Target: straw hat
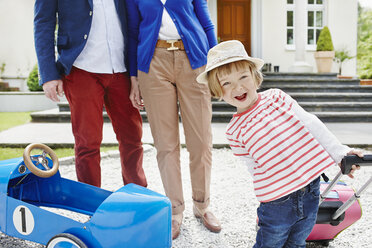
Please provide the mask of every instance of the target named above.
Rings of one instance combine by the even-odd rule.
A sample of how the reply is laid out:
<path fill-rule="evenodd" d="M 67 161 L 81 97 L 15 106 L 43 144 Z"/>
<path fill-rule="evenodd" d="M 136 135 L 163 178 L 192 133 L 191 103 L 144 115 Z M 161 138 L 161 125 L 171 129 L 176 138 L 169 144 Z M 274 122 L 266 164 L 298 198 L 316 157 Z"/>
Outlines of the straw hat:
<path fill-rule="evenodd" d="M 222 42 L 210 49 L 207 56 L 207 64 L 204 72 L 201 73 L 196 79 L 198 83 L 204 84 L 208 84 L 207 73 L 212 70 L 222 65 L 241 60 L 246 60 L 252 62 L 256 65 L 258 71 L 260 70 L 264 64 L 264 61 L 258 58 L 249 57 L 243 45 L 240 41 L 236 40 L 230 40 L 228 41 Z"/>

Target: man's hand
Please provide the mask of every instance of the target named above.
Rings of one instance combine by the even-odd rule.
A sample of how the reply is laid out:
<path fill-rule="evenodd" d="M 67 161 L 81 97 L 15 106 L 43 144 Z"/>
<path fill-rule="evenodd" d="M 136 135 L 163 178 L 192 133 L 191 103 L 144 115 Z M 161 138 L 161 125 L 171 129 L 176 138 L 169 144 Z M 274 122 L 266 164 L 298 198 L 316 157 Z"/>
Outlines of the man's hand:
<path fill-rule="evenodd" d="M 359 150 L 352 149 L 347 155 L 357 155 L 357 156 L 362 158 L 363 156 L 363 152 Z M 360 166 L 358 165 L 352 165 L 352 167 L 350 173 L 347 175 L 351 178 L 354 178 L 353 174 L 355 171 L 360 169 Z"/>
<path fill-rule="evenodd" d="M 58 98 L 63 96 L 63 84 L 62 80 L 51 80 L 53 81 L 49 81 L 43 84 L 43 89 L 47 98 L 51 99 L 53 101 L 58 102 L 61 100 Z"/>
<path fill-rule="evenodd" d="M 131 90 L 130 95 L 129 97 L 131 101 L 133 106 L 139 110 L 143 110 L 144 109 L 144 105 L 142 100 L 139 88 L 138 78 L 136 76 L 132 76 L 130 77 L 131 81 Z"/>

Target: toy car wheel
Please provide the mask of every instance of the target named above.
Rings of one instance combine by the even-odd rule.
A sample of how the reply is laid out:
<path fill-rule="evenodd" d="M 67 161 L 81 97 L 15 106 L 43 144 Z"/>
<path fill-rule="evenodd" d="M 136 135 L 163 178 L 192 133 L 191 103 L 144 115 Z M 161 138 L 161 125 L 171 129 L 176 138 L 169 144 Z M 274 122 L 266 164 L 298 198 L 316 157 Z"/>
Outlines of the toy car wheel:
<path fill-rule="evenodd" d="M 25 148 L 23 155 L 24 162 L 28 169 L 34 174 L 40 177 L 41 177 L 45 178 L 50 177 L 57 173 L 59 165 L 58 158 L 54 151 L 50 148 L 47 146 L 43 144 L 34 143 L 29 145 Z M 32 156 L 31 158 L 31 151 L 35 149 L 39 149 L 43 150 L 42 155 L 36 156 Z M 51 169 L 48 165 L 47 155 L 49 155 L 52 160 L 53 164 L 53 166 Z M 44 170 L 40 169 L 31 161 L 35 161 L 36 164 L 41 164 L 44 168 Z"/>
<path fill-rule="evenodd" d="M 88 248 L 80 239 L 73 235 L 68 233 L 62 233 L 55 236 L 50 240 L 46 246 L 46 248 Z"/>

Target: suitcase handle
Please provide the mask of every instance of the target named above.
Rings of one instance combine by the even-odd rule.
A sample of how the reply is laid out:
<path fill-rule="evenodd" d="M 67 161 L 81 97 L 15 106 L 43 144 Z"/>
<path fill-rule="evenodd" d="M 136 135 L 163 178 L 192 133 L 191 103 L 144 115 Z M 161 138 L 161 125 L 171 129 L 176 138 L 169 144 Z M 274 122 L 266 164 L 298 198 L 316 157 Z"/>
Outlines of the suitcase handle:
<path fill-rule="evenodd" d="M 365 155 L 362 157 L 360 157 L 356 155 L 348 155 L 344 157 L 341 162 L 341 168 L 342 174 L 346 175 L 350 173 L 352 166 L 353 165 L 357 165 L 361 166 L 362 164 L 371 166 L 372 164 L 372 155 Z"/>
<path fill-rule="evenodd" d="M 341 164 L 341 170 L 336 176 L 334 179 L 323 192 L 320 197 L 319 205 L 324 201 L 326 197 L 329 192 L 335 185 L 342 176 L 342 175 L 349 174 L 353 165 L 367 165 L 371 166 L 372 164 L 372 155 L 364 155 L 362 158 L 356 155 L 347 155 L 342 159 Z M 361 194 L 372 182 L 372 177 L 370 177 L 368 181 L 363 185 L 361 187 L 356 193 L 352 196 L 332 215 L 332 219 L 335 220 L 339 217 L 359 198 Z"/>

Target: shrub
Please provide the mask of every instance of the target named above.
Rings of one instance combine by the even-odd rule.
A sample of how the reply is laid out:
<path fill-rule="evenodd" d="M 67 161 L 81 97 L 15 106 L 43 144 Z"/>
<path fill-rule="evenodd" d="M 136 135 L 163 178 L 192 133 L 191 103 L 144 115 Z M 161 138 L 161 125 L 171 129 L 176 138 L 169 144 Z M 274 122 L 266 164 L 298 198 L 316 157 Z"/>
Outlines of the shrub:
<path fill-rule="evenodd" d="M 317 43 L 317 51 L 333 51 L 334 49 L 330 32 L 327 26 L 324 26 L 319 35 L 319 37 Z"/>
<path fill-rule="evenodd" d="M 30 73 L 29 76 L 27 80 L 27 85 L 30 91 L 43 91 L 43 90 L 42 86 L 39 85 L 38 68 L 36 64 Z"/>
<path fill-rule="evenodd" d="M 372 9 L 359 9 L 358 26 L 358 36 L 357 59 L 357 70 L 358 74 L 361 79 L 372 79 L 372 32 L 371 28 L 372 22 Z"/>
<path fill-rule="evenodd" d="M 372 79 L 372 72 L 369 72 L 369 75 L 366 71 L 365 73 L 361 74 L 360 79 Z"/>
<path fill-rule="evenodd" d="M 363 57 L 362 59 L 358 60 L 358 74 L 361 79 L 372 79 L 372 57 Z"/>

